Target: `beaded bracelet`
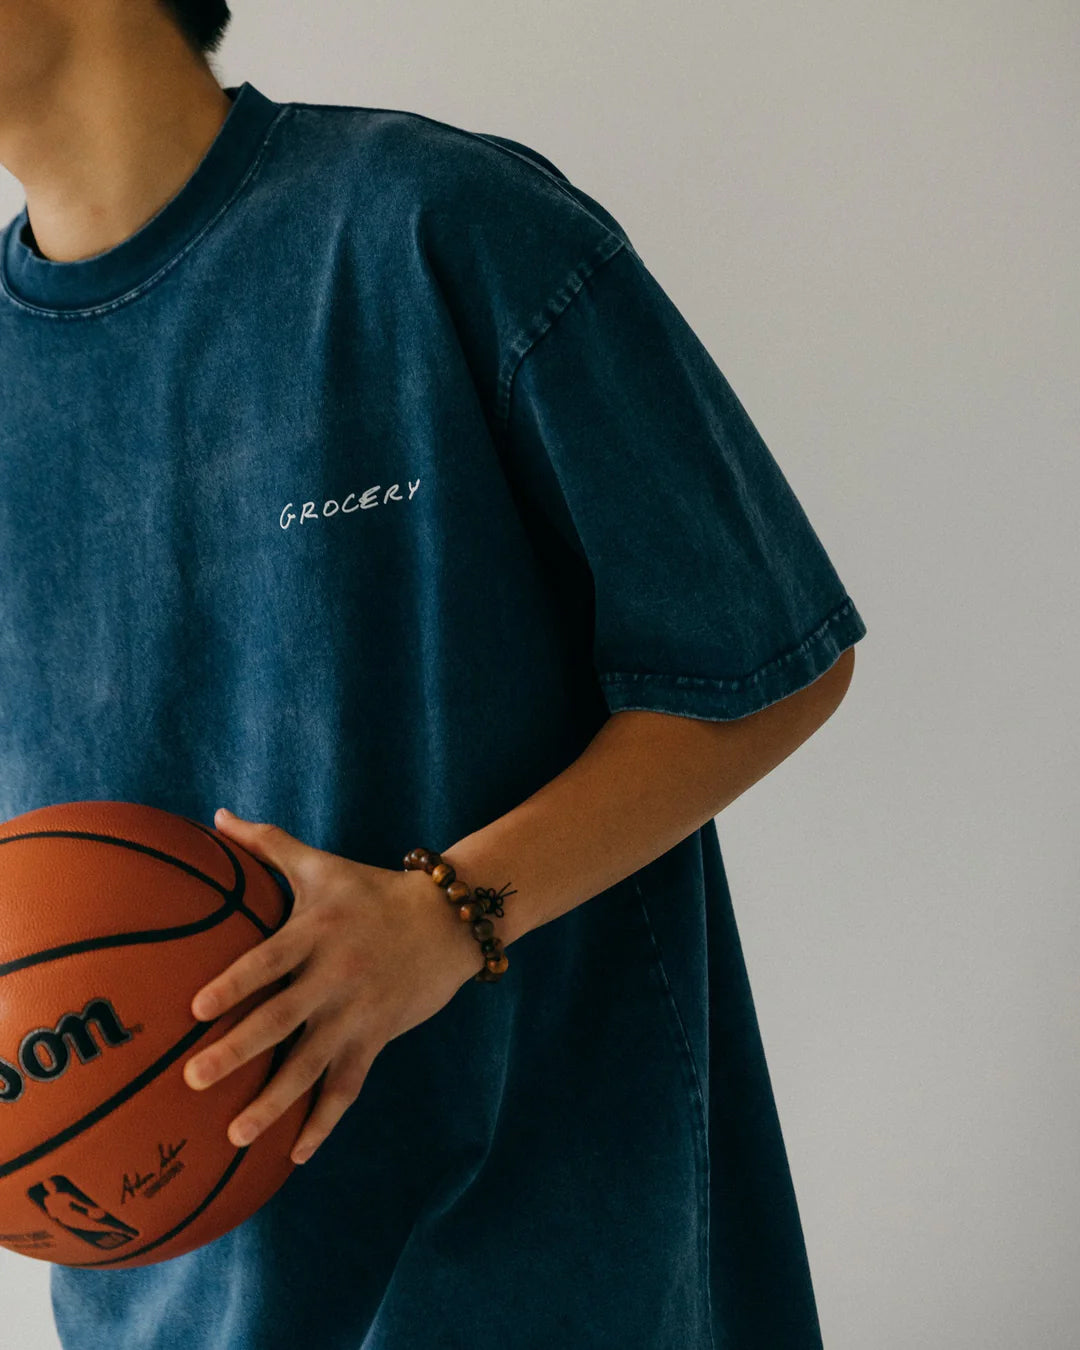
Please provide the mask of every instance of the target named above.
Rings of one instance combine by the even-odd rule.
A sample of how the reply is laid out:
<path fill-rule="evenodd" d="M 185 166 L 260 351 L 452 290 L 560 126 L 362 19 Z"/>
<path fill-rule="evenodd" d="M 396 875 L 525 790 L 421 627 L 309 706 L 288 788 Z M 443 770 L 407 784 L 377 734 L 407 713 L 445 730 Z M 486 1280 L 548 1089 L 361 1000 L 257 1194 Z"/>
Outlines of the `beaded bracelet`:
<path fill-rule="evenodd" d="M 437 851 L 416 847 L 404 856 L 404 870 L 425 870 L 445 892 L 448 902 L 456 908 L 460 919 L 468 923 L 484 954 L 484 964 L 472 979 L 483 982 L 497 982 L 509 967 L 500 938 L 494 935 L 494 926 L 486 915 L 491 914 L 501 917 L 505 914 L 501 904 L 503 897 L 516 892 L 504 890 L 507 883 L 497 892 L 489 888 L 476 887 L 472 892 L 467 884 L 457 879 L 453 866 L 445 862 Z"/>

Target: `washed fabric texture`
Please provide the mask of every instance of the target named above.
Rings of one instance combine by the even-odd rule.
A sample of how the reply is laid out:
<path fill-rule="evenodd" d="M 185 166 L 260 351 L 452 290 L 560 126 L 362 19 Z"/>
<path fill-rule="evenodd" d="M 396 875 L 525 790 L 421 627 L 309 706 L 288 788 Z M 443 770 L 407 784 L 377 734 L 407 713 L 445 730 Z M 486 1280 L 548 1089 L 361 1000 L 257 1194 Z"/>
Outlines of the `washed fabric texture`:
<path fill-rule="evenodd" d="M 86 260 L 54 263 L 37 250 L 25 207 L 0 236 L 0 802 L 4 818 L 52 803 L 99 798 L 146 803 L 210 823 L 219 804 L 361 862 L 397 869 L 413 844 L 441 849 L 499 817 L 570 765 L 610 714 L 633 708 L 717 721 L 747 716 L 813 682 L 867 629 L 789 485 L 722 373 L 610 213 L 532 148 L 406 111 L 274 101 L 245 81 L 212 145 L 184 187 L 129 240 Z M 155 1266 L 114 1271 L 95 1249 L 84 1266 L 51 1267 L 52 1309 L 65 1350 L 600 1350 L 821 1350 L 810 1267 L 714 821 L 629 877 L 509 946 L 510 971 L 495 985 L 467 982 L 439 1014 L 384 1047 L 338 1128 L 262 1209 L 211 1244 Z"/>

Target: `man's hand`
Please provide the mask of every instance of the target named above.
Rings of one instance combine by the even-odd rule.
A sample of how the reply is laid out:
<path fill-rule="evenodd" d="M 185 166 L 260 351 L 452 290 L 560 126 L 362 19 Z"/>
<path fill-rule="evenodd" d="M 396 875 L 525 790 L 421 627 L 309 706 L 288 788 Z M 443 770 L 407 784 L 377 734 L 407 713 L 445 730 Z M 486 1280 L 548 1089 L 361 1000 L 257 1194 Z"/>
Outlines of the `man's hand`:
<path fill-rule="evenodd" d="M 192 1088 L 204 1088 L 283 1040 L 303 1022 L 305 1030 L 272 1080 L 228 1129 L 235 1146 L 248 1145 L 326 1072 L 317 1100 L 291 1155 L 296 1164 L 307 1160 L 357 1098 L 372 1062 L 386 1043 L 437 1013 L 484 963 L 479 945 L 427 873 L 373 867 L 309 846 L 273 824 L 248 822 L 219 809 L 214 826 L 289 880 L 294 898 L 293 912 L 277 932 L 244 954 L 195 994 L 191 1007 L 199 1021 L 216 1018 L 257 990 L 293 973 L 292 982 L 185 1064 L 185 1080 Z"/>

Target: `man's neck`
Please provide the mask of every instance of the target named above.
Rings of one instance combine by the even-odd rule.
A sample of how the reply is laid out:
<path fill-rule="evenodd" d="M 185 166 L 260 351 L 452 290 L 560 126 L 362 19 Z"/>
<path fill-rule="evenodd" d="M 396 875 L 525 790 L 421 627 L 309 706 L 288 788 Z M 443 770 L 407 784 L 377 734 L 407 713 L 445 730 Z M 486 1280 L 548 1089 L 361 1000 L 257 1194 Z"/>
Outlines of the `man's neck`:
<path fill-rule="evenodd" d="M 216 137 L 232 105 L 210 69 L 167 35 L 157 61 L 141 48 L 138 61 L 122 51 L 90 63 L 73 63 L 48 87 L 39 86 L 21 103 L 18 123 L 0 126 L 0 160 L 23 184 L 32 234 L 42 255 L 54 261 L 75 261 L 100 254 L 129 238 L 181 190 Z"/>

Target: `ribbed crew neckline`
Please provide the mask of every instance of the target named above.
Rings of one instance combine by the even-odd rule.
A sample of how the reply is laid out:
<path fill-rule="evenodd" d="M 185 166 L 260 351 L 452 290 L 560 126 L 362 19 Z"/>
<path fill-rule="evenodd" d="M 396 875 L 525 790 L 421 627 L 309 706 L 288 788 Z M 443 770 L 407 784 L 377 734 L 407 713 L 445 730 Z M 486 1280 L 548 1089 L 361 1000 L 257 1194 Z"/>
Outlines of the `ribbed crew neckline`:
<path fill-rule="evenodd" d="M 61 262 L 44 258 L 33 246 L 26 203 L 0 236 L 0 280 L 9 298 L 52 314 L 96 310 L 132 296 L 176 258 L 212 219 L 229 204 L 262 145 L 273 122 L 289 106 L 272 100 L 247 81 L 224 89 L 233 103 L 215 138 L 184 186 L 146 223 L 120 244 L 86 259 Z"/>

